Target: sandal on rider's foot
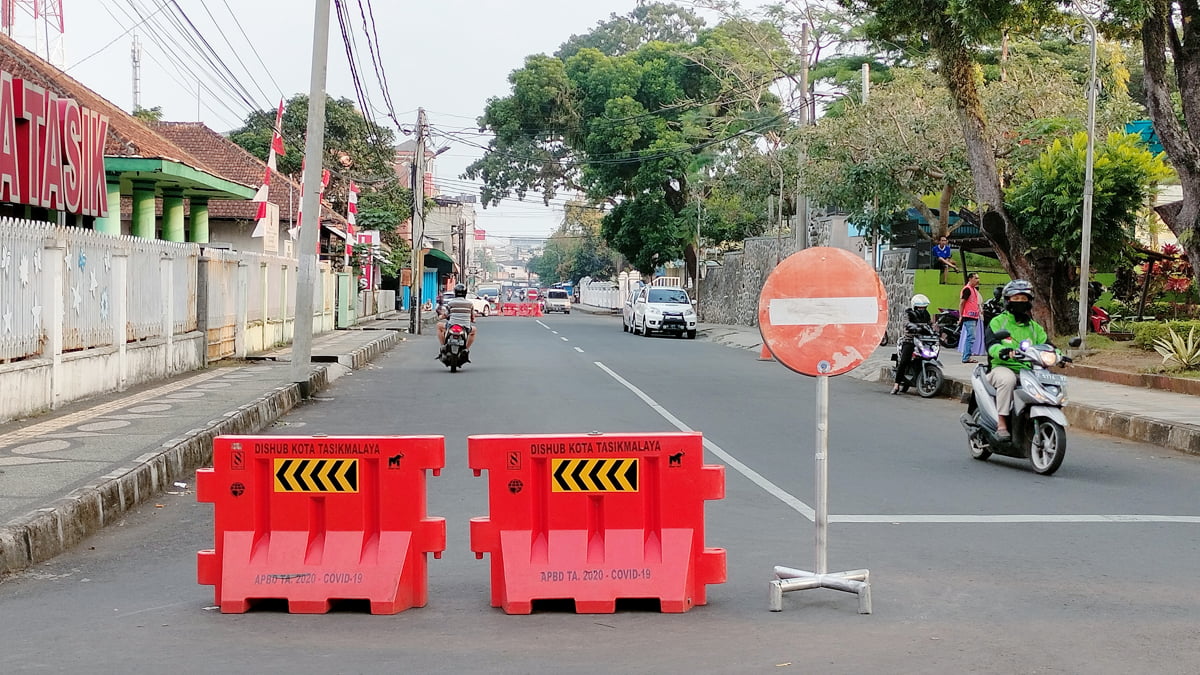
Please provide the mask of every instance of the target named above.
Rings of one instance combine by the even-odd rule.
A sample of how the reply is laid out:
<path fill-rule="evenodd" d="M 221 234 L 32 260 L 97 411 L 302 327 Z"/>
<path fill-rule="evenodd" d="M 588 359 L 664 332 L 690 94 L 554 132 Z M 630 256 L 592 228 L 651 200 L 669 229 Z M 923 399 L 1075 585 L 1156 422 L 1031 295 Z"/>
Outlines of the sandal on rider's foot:
<path fill-rule="evenodd" d="M 1011 440 L 1011 435 L 1008 430 L 998 430 L 996 434 L 997 440 L 1003 441 L 1007 441 Z"/>
<path fill-rule="evenodd" d="M 900 392 L 900 386 L 899 384 L 895 384 L 890 392 L 891 395 L 898 395 Z"/>

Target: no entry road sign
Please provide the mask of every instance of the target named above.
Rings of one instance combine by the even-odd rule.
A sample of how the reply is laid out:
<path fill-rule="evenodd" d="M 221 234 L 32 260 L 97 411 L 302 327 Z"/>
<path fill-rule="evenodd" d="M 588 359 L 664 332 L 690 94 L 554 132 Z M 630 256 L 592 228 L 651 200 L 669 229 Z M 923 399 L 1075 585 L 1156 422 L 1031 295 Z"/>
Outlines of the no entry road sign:
<path fill-rule="evenodd" d="M 768 277 L 760 295 L 758 313 L 760 331 L 765 343 L 775 358 L 793 371 L 812 376 L 832 376 L 847 372 L 858 366 L 879 345 L 886 328 L 888 316 L 885 290 L 875 270 L 864 260 L 845 250 L 827 247 L 814 247 L 795 253 L 777 265 Z"/>

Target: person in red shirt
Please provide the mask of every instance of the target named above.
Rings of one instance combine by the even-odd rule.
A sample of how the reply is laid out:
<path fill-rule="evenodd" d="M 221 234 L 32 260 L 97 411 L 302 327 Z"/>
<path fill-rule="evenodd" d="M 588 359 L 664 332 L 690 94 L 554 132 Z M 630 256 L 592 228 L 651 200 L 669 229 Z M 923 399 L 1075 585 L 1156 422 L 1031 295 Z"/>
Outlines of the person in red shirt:
<path fill-rule="evenodd" d="M 977 289 L 980 282 L 978 273 L 972 272 L 967 275 L 967 283 L 961 291 L 959 312 L 960 318 L 960 348 L 962 356 L 962 363 L 976 363 L 974 347 L 978 343 L 982 349 L 981 312 L 982 302 L 980 293 Z"/>

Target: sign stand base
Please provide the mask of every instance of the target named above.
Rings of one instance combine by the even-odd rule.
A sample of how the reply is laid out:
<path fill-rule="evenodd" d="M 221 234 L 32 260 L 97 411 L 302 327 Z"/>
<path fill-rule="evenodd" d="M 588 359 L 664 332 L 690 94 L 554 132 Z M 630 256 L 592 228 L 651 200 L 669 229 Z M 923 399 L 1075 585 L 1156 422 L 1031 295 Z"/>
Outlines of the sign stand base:
<path fill-rule="evenodd" d="M 868 569 L 834 573 L 827 573 L 828 490 L 828 422 L 829 376 L 816 376 L 817 387 L 816 406 L 816 503 L 815 508 L 816 542 L 816 573 L 780 566 L 774 568 L 776 579 L 771 582 L 769 605 L 770 611 L 782 611 L 783 593 L 814 588 L 827 588 L 858 594 L 860 614 L 870 614 L 872 610 Z"/>
<path fill-rule="evenodd" d="M 870 614 L 872 610 L 869 576 L 869 570 L 864 569 L 837 573 L 818 574 L 777 565 L 774 570 L 777 579 L 770 582 L 770 611 L 782 611 L 783 593 L 816 588 L 826 588 L 858 594 L 859 614 Z"/>

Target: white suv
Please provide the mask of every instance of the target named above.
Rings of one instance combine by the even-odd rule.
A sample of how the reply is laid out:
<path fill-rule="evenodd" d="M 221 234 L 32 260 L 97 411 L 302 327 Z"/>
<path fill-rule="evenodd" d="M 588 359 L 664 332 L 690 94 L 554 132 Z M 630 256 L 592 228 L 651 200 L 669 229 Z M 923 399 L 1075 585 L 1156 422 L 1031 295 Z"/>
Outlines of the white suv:
<path fill-rule="evenodd" d="M 636 295 L 633 302 L 633 331 L 647 337 L 654 331 L 671 332 L 694 339 L 697 333 L 697 319 L 695 311 L 686 290 L 677 287 L 645 286 Z"/>
<path fill-rule="evenodd" d="M 562 312 L 566 314 L 570 314 L 571 308 L 571 302 L 569 293 L 565 290 L 559 289 L 550 289 L 546 291 L 544 299 L 544 310 L 546 313 L 555 312 Z"/>

